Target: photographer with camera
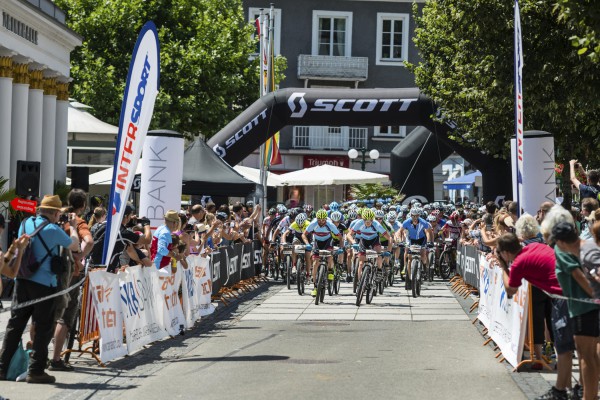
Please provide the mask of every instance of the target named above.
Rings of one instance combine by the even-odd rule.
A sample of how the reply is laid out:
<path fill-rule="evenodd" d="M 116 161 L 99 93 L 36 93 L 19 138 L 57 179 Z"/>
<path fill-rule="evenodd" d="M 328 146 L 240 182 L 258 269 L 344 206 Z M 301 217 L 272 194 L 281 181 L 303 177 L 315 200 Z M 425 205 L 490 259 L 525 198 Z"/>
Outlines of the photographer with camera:
<path fill-rule="evenodd" d="M 580 201 L 586 198 L 592 198 L 598 200 L 600 199 L 600 185 L 598 184 L 600 180 L 600 171 L 596 170 L 591 170 L 586 173 L 581 164 L 576 160 L 570 160 L 570 179 L 572 184 L 579 190 L 580 196 Z M 587 177 L 587 184 L 582 183 L 576 176 L 576 170 L 580 172 L 581 176 Z"/>
<path fill-rule="evenodd" d="M 59 250 L 61 246 L 75 251 L 79 250 L 79 242 L 76 230 L 76 216 L 72 212 L 67 218 L 70 224 L 70 237 L 56 224 L 61 214 L 61 201 L 58 195 L 46 195 L 38 208 L 39 212 L 38 216 L 29 218 L 22 223 L 18 235 L 26 234 L 31 235 L 31 247 L 35 260 L 32 264 L 29 260 L 23 260 L 15 285 L 15 299 L 18 304 L 42 298 L 56 293 L 58 284 L 57 277 L 61 264 Z M 5 379 L 9 364 L 18 346 L 24 330 L 30 317 L 36 328 L 28 374 L 26 379 L 27 383 L 54 383 L 56 379 L 45 372 L 48 355 L 48 346 L 53 334 L 55 299 L 52 298 L 23 308 L 13 310 L 7 325 L 6 332 L 0 353 L 0 381 Z M 40 229 L 36 235 L 32 235 L 39 227 Z"/>

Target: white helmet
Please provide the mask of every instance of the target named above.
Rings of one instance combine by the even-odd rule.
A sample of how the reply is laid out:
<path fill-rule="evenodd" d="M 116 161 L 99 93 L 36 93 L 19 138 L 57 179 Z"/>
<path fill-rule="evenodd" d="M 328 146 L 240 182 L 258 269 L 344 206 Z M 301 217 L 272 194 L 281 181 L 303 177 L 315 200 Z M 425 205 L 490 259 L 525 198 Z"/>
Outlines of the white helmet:
<path fill-rule="evenodd" d="M 422 210 L 421 209 L 417 207 L 413 207 L 412 209 L 411 207 L 410 214 L 412 216 L 421 216 L 422 212 Z"/>
<path fill-rule="evenodd" d="M 330 216 L 331 220 L 335 222 L 340 221 L 341 221 L 342 217 L 342 214 L 338 211 L 333 211 Z"/>
<path fill-rule="evenodd" d="M 306 220 L 307 218 L 306 214 L 305 213 L 301 213 L 296 216 L 295 221 L 298 226 L 302 226 Z"/>
<path fill-rule="evenodd" d="M 375 213 L 375 217 L 378 218 L 384 218 L 385 216 L 385 212 L 382 210 L 375 210 L 374 213 Z"/>
<path fill-rule="evenodd" d="M 356 219 L 357 217 L 357 211 L 356 213 L 355 209 L 350 209 L 348 212 L 348 218 L 352 220 Z"/>
<path fill-rule="evenodd" d="M 394 211 L 389 211 L 387 215 L 387 219 L 388 221 L 393 222 L 397 219 L 397 213 Z"/>

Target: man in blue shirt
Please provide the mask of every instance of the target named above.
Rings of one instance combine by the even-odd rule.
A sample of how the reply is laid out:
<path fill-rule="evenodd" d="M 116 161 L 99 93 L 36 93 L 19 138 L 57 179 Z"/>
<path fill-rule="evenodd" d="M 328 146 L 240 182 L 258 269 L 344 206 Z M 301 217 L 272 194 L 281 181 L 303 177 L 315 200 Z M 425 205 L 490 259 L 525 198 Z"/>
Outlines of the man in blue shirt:
<path fill-rule="evenodd" d="M 317 268 L 319 264 L 319 250 L 333 250 L 333 239 L 332 235 L 339 235 L 339 230 L 328 218 L 326 210 L 321 209 L 316 212 L 316 219 L 310 223 L 302 235 L 302 239 L 305 244 L 309 246 L 308 234 L 313 233 L 312 275 L 314 283 L 317 281 Z M 331 256 L 328 261 L 328 269 L 330 272 L 333 268 L 333 259 Z M 311 293 L 314 298 L 317 294 L 316 283 L 315 287 Z M 333 280 L 333 275 L 328 273 L 328 279 Z"/>
<path fill-rule="evenodd" d="M 38 234 L 31 239 L 32 250 L 36 260 L 41 263 L 39 267 L 28 279 L 18 275 L 15 284 L 15 292 L 17 304 L 45 297 L 54 294 L 57 290 L 57 277 L 52 268 L 52 257 L 60 255 L 60 247 L 66 247 L 76 251 L 79 247 L 79 242 L 76 230 L 76 214 L 68 214 L 68 219 L 70 223 L 70 237 L 56 224 L 61 214 L 61 202 L 59 197 L 46 195 L 42 200 L 37 218 L 28 218 L 21 226 L 18 234 L 32 234 L 41 224 L 46 224 Z M 26 379 L 27 383 L 54 383 L 56 379 L 45 372 L 48 355 L 48 346 L 53 334 L 55 298 L 11 311 L 11 317 L 8 322 L 0 356 L 0 380 L 5 379 L 9 364 L 18 346 L 30 316 L 36 328 L 28 374 Z M 22 264 L 21 268 L 28 267 Z"/>
<path fill-rule="evenodd" d="M 413 208 L 410 212 L 410 219 L 406 220 L 402 225 L 401 234 L 405 239 L 407 246 L 414 245 L 421 246 L 421 259 L 426 270 L 428 270 L 428 258 L 426 253 L 426 249 L 424 246 L 427 241 L 429 245 L 432 245 L 433 238 L 431 226 L 427 221 L 420 217 L 421 213 L 421 208 Z M 411 274 L 410 265 L 410 259 L 409 252 L 405 251 L 405 264 L 407 267 L 407 276 L 406 274 L 407 283 L 406 288 L 410 291 L 411 285 L 410 278 Z"/>
<path fill-rule="evenodd" d="M 154 263 L 157 269 L 167 266 L 172 258 L 178 257 L 178 252 L 174 249 L 170 249 L 169 247 L 172 243 L 172 239 L 171 234 L 179 229 L 180 220 L 177 212 L 173 210 L 168 210 L 164 217 L 166 223 L 158 227 L 154 233 L 152 247 L 156 247 L 156 251 Z"/>

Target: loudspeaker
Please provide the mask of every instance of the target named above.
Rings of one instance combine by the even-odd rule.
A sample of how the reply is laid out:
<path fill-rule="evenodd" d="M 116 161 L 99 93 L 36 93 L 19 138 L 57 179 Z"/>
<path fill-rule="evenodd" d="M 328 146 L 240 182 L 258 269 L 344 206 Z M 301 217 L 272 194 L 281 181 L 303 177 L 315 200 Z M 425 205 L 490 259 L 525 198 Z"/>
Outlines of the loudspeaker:
<path fill-rule="evenodd" d="M 71 167 L 71 188 L 73 189 L 75 188 L 80 189 L 86 192 L 89 192 L 89 167 Z"/>
<path fill-rule="evenodd" d="M 19 196 L 28 196 L 39 197 L 40 171 L 40 162 L 17 160 L 16 187 L 16 194 Z"/>

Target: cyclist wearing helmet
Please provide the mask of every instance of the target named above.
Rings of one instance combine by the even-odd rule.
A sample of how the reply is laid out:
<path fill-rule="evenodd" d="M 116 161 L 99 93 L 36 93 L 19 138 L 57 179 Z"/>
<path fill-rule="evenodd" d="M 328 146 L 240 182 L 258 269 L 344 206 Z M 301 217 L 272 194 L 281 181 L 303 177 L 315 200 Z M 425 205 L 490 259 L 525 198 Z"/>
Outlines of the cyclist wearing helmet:
<path fill-rule="evenodd" d="M 446 238 L 453 239 L 453 245 L 455 245 L 457 240 L 461 237 L 461 230 L 460 215 L 458 211 L 454 211 L 450 216 L 449 220 L 445 224 L 442 229 L 442 235 Z"/>
<path fill-rule="evenodd" d="M 426 254 L 426 247 L 424 246 L 426 242 L 430 245 L 432 245 L 433 235 L 432 236 L 431 226 L 427 221 L 420 217 L 422 210 L 416 206 L 410 209 L 410 219 L 407 220 L 402 224 L 401 235 L 406 241 L 406 245 L 417 245 L 421 246 L 421 259 L 427 271 L 428 265 L 428 258 Z M 405 254 L 405 266 L 407 266 L 407 272 L 406 276 L 407 282 L 407 290 L 410 290 L 411 286 L 410 278 L 411 274 L 410 265 L 410 258 L 407 251 Z"/>
<path fill-rule="evenodd" d="M 304 209 L 304 213 L 307 215 L 307 219 L 311 222 L 314 217 L 314 213 L 313 206 L 309 204 L 305 204 L 303 208 Z"/>
<path fill-rule="evenodd" d="M 268 216 L 263 219 L 261 235 L 263 240 L 262 256 L 263 264 L 261 265 L 265 266 L 266 264 L 268 247 L 269 243 L 269 237 L 270 225 L 271 221 L 275 218 L 276 214 L 276 209 L 272 207 L 268 211 Z"/>
<path fill-rule="evenodd" d="M 387 222 L 385 216 L 385 212 L 382 210 L 377 210 L 373 213 L 375 213 L 375 218 L 378 223 L 382 225 L 383 228 L 387 231 L 390 238 L 391 245 L 393 246 L 393 237 L 394 233 L 391 227 Z M 380 243 L 382 247 L 388 247 L 388 239 L 382 233 L 379 236 Z M 389 260 L 389 257 L 385 257 L 385 260 Z"/>
<path fill-rule="evenodd" d="M 342 222 L 343 216 L 340 211 L 335 211 L 331 213 L 330 218 L 333 224 L 333 225 L 337 227 L 339 231 L 339 235 L 333 235 L 333 246 L 335 247 L 342 248 L 344 245 L 343 239 L 348 229 L 346 223 Z M 344 264 L 344 253 L 338 255 L 338 263 Z"/>
<path fill-rule="evenodd" d="M 441 226 L 438 223 L 438 217 L 433 213 L 431 213 L 431 214 L 427 216 L 426 221 L 430 223 L 432 230 L 434 240 L 440 237 Z"/>
<path fill-rule="evenodd" d="M 381 233 L 388 241 L 387 251 L 390 252 L 392 245 L 392 241 L 390 235 L 386 230 L 379 222 L 375 221 L 375 213 L 369 209 L 365 209 L 362 214 L 363 219 L 358 222 L 353 228 L 350 228 L 346 236 L 351 244 L 356 244 L 356 239 L 352 236 L 356 233 L 356 238 L 360 238 L 358 243 L 359 251 L 358 255 L 359 259 L 358 278 L 360 279 L 362 274 L 362 270 L 366 257 L 366 250 L 371 249 L 381 253 L 381 245 L 379 239 Z M 377 263 L 377 267 L 380 271 L 382 268 L 382 258 L 378 256 Z"/>
<path fill-rule="evenodd" d="M 284 232 L 282 238 L 282 242 L 289 243 L 296 245 L 303 244 L 302 239 L 302 235 L 310 223 L 307 219 L 306 214 L 300 213 L 295 217 L 295 221 L 290 225 L 289 229 Z M 295 252 L 292 252 L 292 263 L 294 268 L 296 267 L 296 263 L 297 255 Z M 308 253 L 307 258 L 308 260 Z"/>
<path fill-rule="evenodd" d="M 305 244 L 309 245 L 307 234 L 313 233 L 313 250 L 312 259 L 316 261 L 319 257 L 319 250 L 333 250 L 333 235 L 339 235 L 339 230 L 332 222 L 328 220 L 327 211 L 323 209 L 319 209 L 316 214 L 316 219 L 311 222 L 303 234 L 302 239 Z M 318 262 L 312 261 L 312 271 L 313 283 L 316 282 L 316 278 Z M 328 269 L 330 272 L 333 268 L 333 259 L 331 256 L 328 261 Z M 314 298 L 317 293 L 316 284 L 311 294 Z M 328 272 L 328 280 L 333 280 L 333 274 Z"/>

